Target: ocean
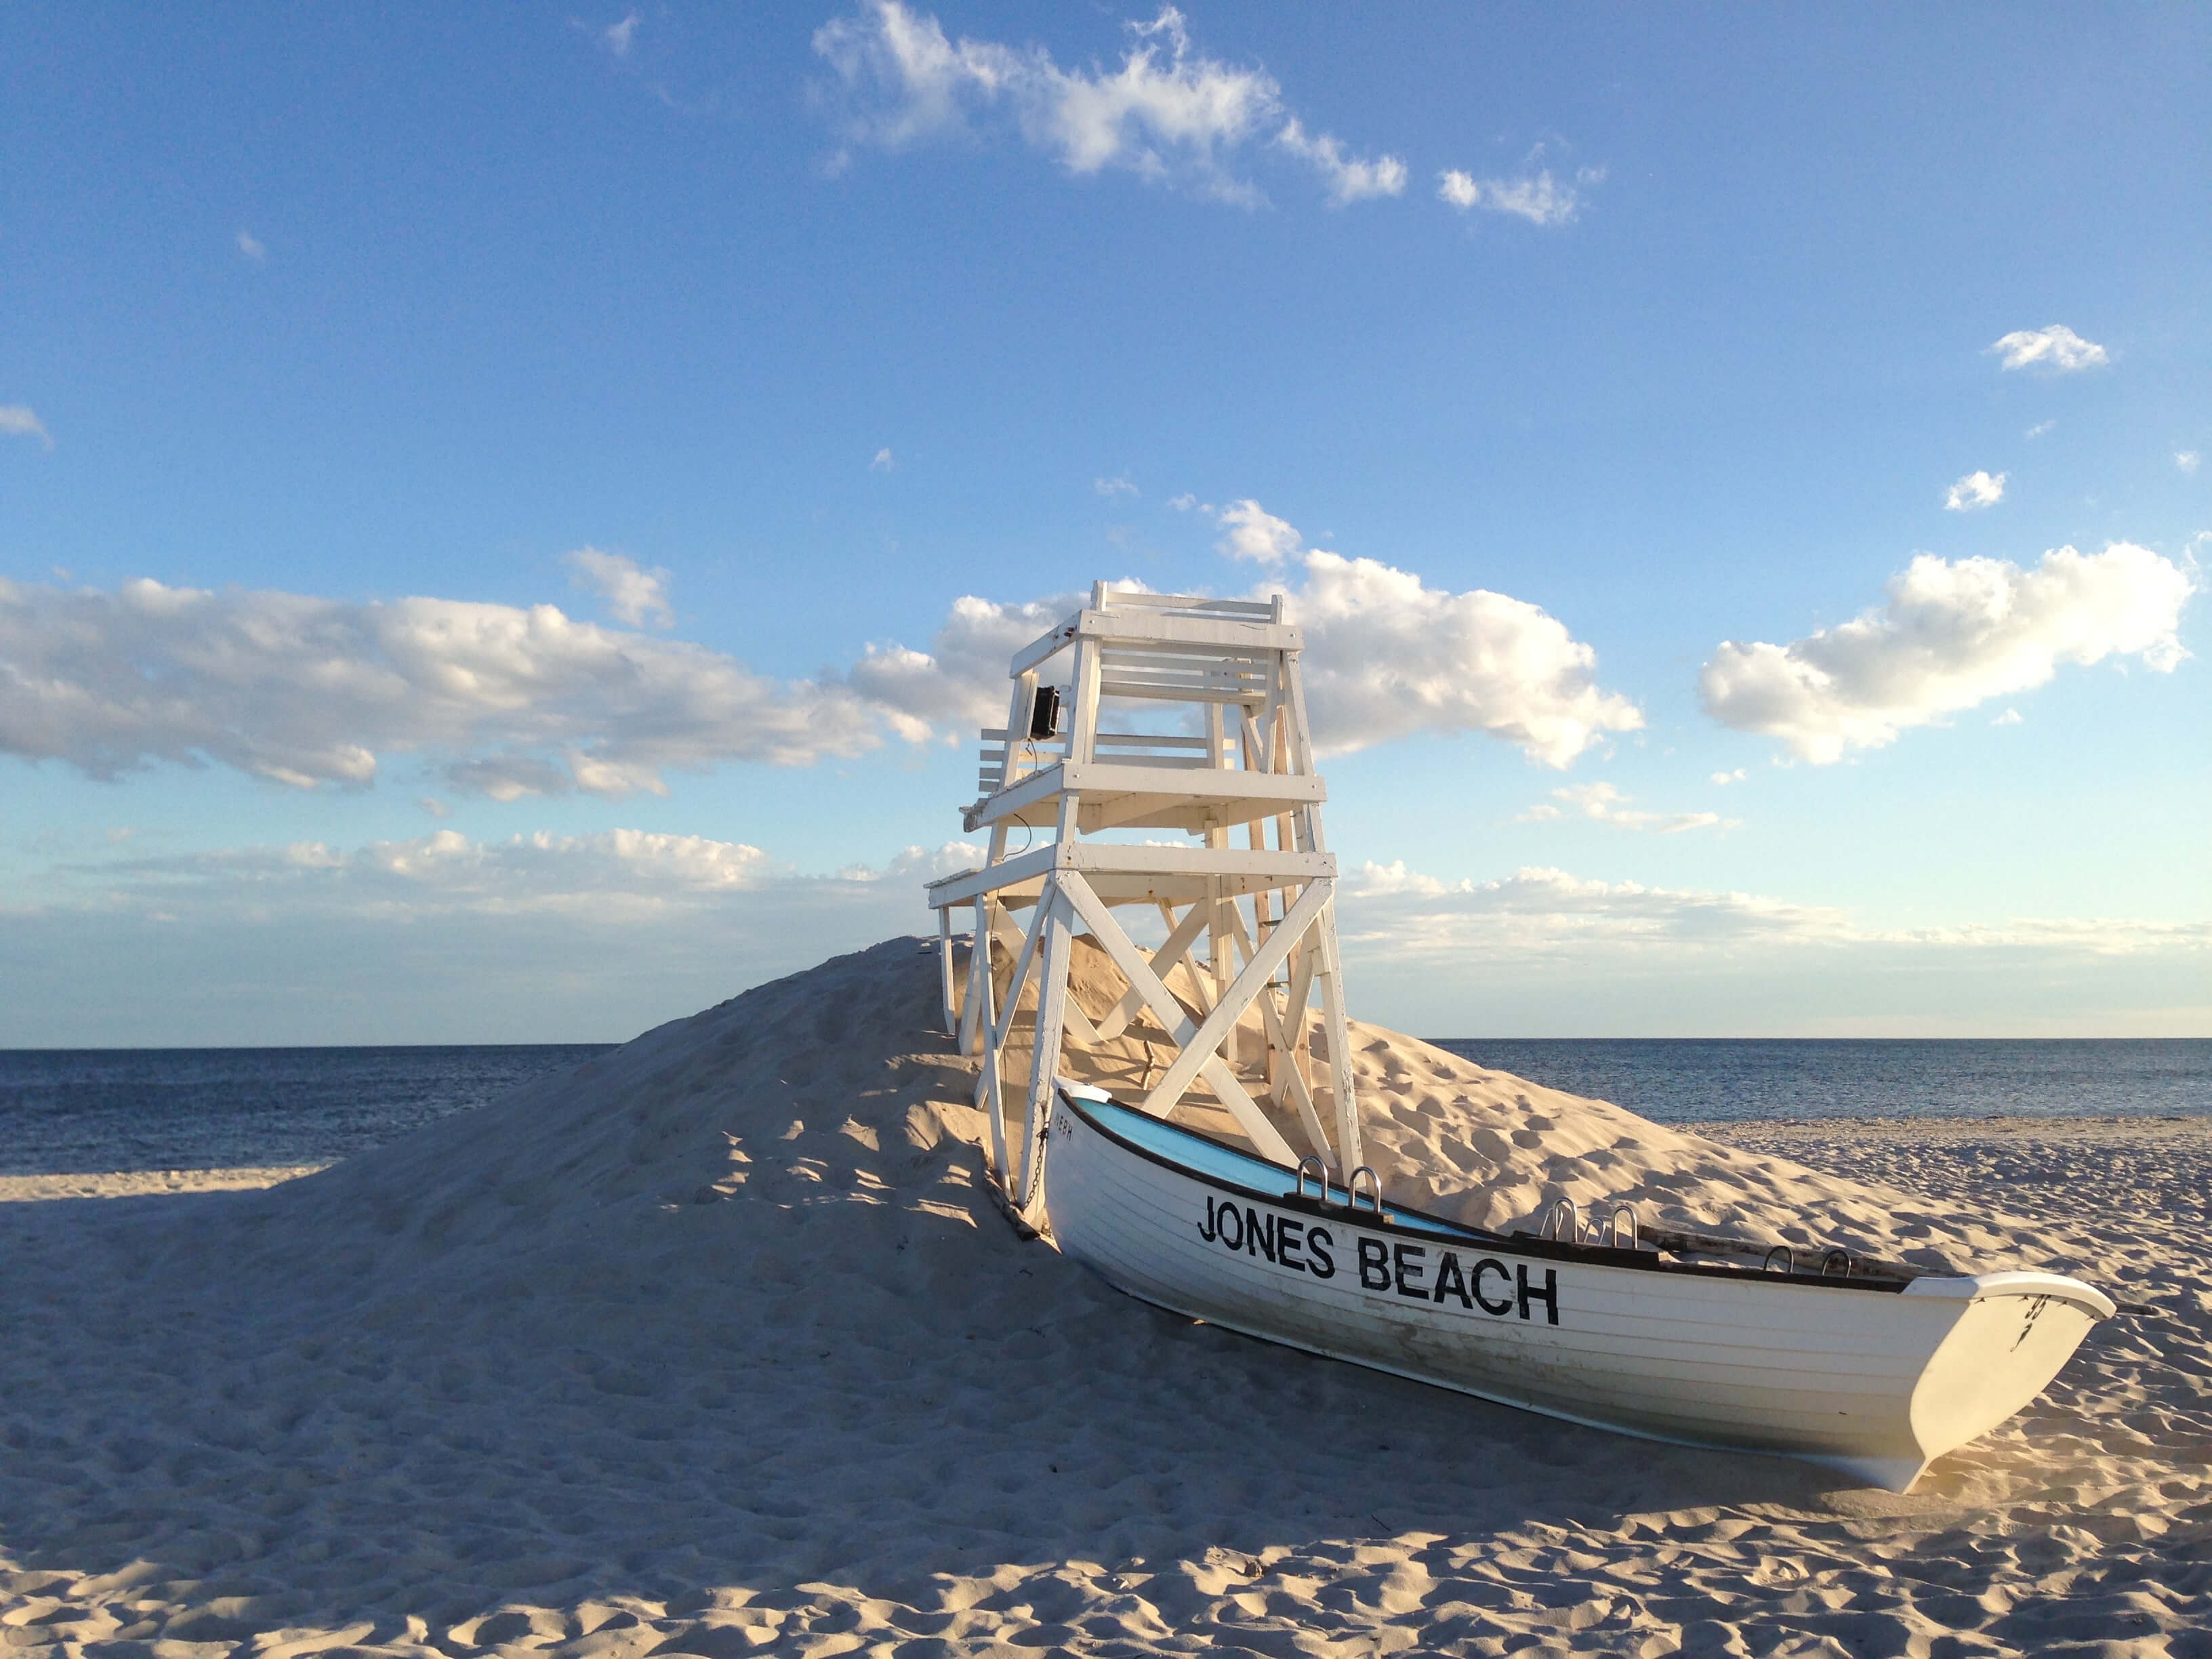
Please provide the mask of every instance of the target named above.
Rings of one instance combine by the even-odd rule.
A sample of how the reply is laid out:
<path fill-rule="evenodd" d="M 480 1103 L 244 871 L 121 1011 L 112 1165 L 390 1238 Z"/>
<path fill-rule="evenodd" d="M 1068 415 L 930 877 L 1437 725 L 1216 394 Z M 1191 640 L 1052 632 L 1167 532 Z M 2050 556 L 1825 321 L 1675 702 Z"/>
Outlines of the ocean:
<path fill-rule="evenodd" d="M 572 1068 L 612 1045 L 561 1045 L 0 1051 L 0 1173 L 15 1175 L 320 1164 L 362 1152 L 450 1113 L 483 1104 L 534 1077 Z M 2212 1040 L 1508 1040 L 1431 1038 L 1455 1053 L 1570 1092 L 1605 1097 L 1661 1122 L 1764 1118 L 2191 1115 L 2212 1114 Z"/>

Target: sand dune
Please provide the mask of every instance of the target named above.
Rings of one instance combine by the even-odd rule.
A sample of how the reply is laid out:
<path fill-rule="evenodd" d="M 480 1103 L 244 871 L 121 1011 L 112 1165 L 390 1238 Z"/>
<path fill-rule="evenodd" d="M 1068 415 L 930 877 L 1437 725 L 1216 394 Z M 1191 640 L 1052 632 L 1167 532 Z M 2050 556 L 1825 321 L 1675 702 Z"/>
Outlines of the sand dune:
<path fill-rule="evenodd" d="M 970 1069 L 935 1031 L 934 964 L 902 939 L 766 987 L 372 1154 L 256 1191 L 156 1177 L 42 1177 L 0 1207 L 0 1641 L 17 1649 L 152 1659 L 310 1653 L 970 1653 L 1060 1646 L 1086 1651 L 1818 1652 L 2004 1651 L 2212 1652 L 2212 1298 L 2205 1281 L 2208 1125 L 1751 1127 L 1706 1139 L 1538 1087 L 1368 1026 L 1354 1029 L 1363 1085 L 1391 1092 L 1371 1149 L 1394 1196 L 1492 1224 L 1534 1212 L 1553 1194 L 1629 1199 L 1675 1220 L 1985 1265 L 2056 1264 L 2160 1308 L 2163 1319 L 2102 1326 L 2050 1395 L 1992 1437 L 1941 1462 L 1911 1497 L 1834 1489 L 1838 1477 L 1778 1460 L 1671 1449 L 1548 1421 L 1196 1327 L 1123 1298 L 1008 1228 L 982 1190 Z M 1103 1077 L 1151 1060 L 1128 1038 L 1079 1064 Z"/>

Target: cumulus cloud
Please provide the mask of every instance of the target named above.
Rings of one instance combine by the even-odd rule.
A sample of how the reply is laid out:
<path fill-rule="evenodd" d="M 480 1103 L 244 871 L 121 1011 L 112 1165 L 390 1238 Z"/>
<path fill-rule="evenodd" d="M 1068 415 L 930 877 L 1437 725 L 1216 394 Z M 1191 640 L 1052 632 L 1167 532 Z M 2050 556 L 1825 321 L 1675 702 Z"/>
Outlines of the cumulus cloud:
<path fill-rule="evenodd" d="M 2106 347 L 2085 339 L 2065 325 L 2055 324 L 2039 330 L 2020 330 L 2005 334 L 1986 349 L 1987 353 L 2001 356 L 2001 367 L 2007 371 L 2038 368 L 2057 373 L 2074 372 L 2106 364 L 2109 359 Z"/>
<path fill-rule="evenodd" d="M 617 23 L 604 29 L 600 34 L 600 40 L 607 50 L 617 58 L 628 57 L 633 47 L 635 34 L 642 19 L 638 13 L 630 12 Z"/>
<path fill-rule="evenodd" d="M 1539 607 L 1482 589 L 1457 593 L 1427 587 L 1419 576 L 1376 562 L 1311 549 L 1297 554 L 1302 580 L 1270 579 L 1255 595 L 1283 594 L 1287 616 L 1304 631 L 1304 678 L 1316 745 L 1325 754 L 1344 754 L 1421 732 L 1480 732 L 1513 744 L 1539 763 L 1563 768 L 1608 733 L 1640 729 L 1643 717 L 1632 701 L 1595 684 L 1595 653 Z M 939 726 L 1000 726 L 1006 713 L 1006 661 L 1013 652 L 1054 627 L 1085 601 L 1073 592 L 1021 605 L 963 596 L 926 651 L 893 641 L 872 644 L 845 682 L 910 740 L 923 741 Z M 1231 506 L 1223 521 L 1284 560 L 1304 545 L 1297 529 L 1249 500 Z"/>
<path fill-rule="evenodd" d="M 1124 475 L 1110 477 L 1100 477 L 1094 479 L 1094 489 L 1100 496 L 1109 499 L 1121 495 L 1134 495 L 1139 493 L 1136 485 Z"/>
<path fill-rule="evenodd" d="M 370 784 L 380 755 L 418 751 L 453 756 L 452 785 L 505 796 L 571 787 L 604 795 L 665 791 L 661 772 L 741 759 L 795 766 L 860 753 L 879 743 L 879 712 L 836 679 L 777 684 L 706 647 L 580 623 L 550 605 L 526 608 L 423 598 L 371 604 L 236 588 L 218 592 L 137 580 L 112 592 L 0 582 L 0 752 L 66 762 L 94 776 L 112 777 L 153 762 L 219 763 L 290 786 Z"/>
<path fill-rule="evenodd" d="M 1249 498 L 1231 503 L 1218 514 L 1218 522 L 1227 532 L 1216 545 L 1227 557 L 1275 566 L 1301 548 L 1304 539 L 1290 523 L 1265 511 L 1256 501 Z"/>
<path fill-rule="evenodd" d="M 0 435 L 36 438 L 49 452 L 55 447 L 51 435 L 33 410 L 25 404 L 0 405 Z"/>
<path fill-rule="evenodd" d="M 1948 488 L 1945 501 L 1947 510 L 1966 512 L 1992 507 L 2002 499 L 2008 473 L 2000 472 L 1993 475 L 1985 471 L 1977 471 L 1962 477 Z"/>
<path fill-rule="evenodd" d="M 900 732 L 912 741 L 926 741 L 939 725 L 952 726 L 957 738 L 969 735 L 969 726 L 1003 726 L 1008 710 L 1008 661 L 1014 653 L 1055 626 L 1086 601 L 1085 596 L 1069 592 L 1026 603 L 999 603 L 972 595 L 957 598 L 927 652 L 894 642 L 871 643 L 846 678 L 854 692 L 880 708 Z"/>
<path fill-rule="evenodd" d="M 1561 182 L 1547 168 L 1518 178 L 1480 179 L 1464 170 L 1446 170 L 1439 174 L 1438 198 L 1462 211 L 1479 210 L 1503 213 L 1547 228 L 1567 224 L 1576 218 L 1583 204 L 1582 188 L 1603 181 L 1603 168 L 1580 169 L 1570 182 Z"/>
<path fill-rule="evenodd" d="M 364 603 L 266 591 L 192 589 L 140 579 L 112 592 L 0 581 L 0 754 L 61 762 L 107 780 L 159 762 L 226 765 L 292 787 L 373 785 L 385 757 L 421 755 L 450 792 L 505 801 L 578 792 L 610 798 L 668 791 L 665 774 L 744 761 L 798 767 L 866 753 L 894 734 L 914 744 L 961 738 L 1006 718 L 1008 658 L 1085 603 L 1075 592 L 1020 603 L 960 597 L 924 650 L 893 640 L 870 644 L 848 668 L 780 683 L 710 647 L 576 620 L 551 605 L 521 607 L 429 598 Z M 1537 607 L 1496 593 L 1431 591 L 1412 574 L 1315 550 L 1299 554 L 1303 580 L 1271 583 L 1306 630 L 1308 705 L 1323 750 L 1343 753 L 1419 731 L 1485 731 L 1560 767 L 1603 736 L 1641 726 L 1634 704 L 1594 685 L 1594 653 Z M 665 572 L 586 548 L 570 560 L 576 574 L 636 621 L 666 621 Z M 1301 547 L 1296 530 L 1252 502 L 1235 527 Z"/>
<path fill-rule="evenodd" d="M 1595 652 L 1540 607 L 1480 588 L 1457 593 L 1428 587 L 1419 576 L 1378 562 L 1314 549 L 1301 556 L 1305 578 L 1301 585 L 1268 584 L 1262 591 L 1283 592 L 1287 617 L 1304 629 L 1305 692 L 1317 747 L 1325 754 L 1343 754 L 1421 732 L 1481 732 L 1516 744 L 1534 761 L 1562 769 L 1608 733 L 1640 729 L 1642 714 L 1627 697 L 1602 691 L 1595 684 Z"/>
<path fill-rule="evenodd" d="M 892 451 L 887 447 L 878 448 L 870 461 L 868 471 L 880 473 L 888 472 L 895 469 L 896 464 Z"/>
<path fill-rule="evenodd" d="M 240 229 L 236 235 L 235 240 L 237 247 L 241 255 L 256 263 L 264 262 L 266 255 L 266 247 L 263 242 L 245 229 Z"/>
<path fill-rule="evenodd" d="M 2201 453 L 2194 450 L 2182 450 L 2175 453 L 2173 459 L 2177 468 L 2185 474 L 2194 474 L 2199 470 L 2201 464 Z"/>
<path fill-rule="evenodd" d="M 1609 782 L 1596 781 L 1553 790 L 1551 801 L 1536 805 L 1518 816 L 1517 822 L 1553 821 L 1571 813 L 1629 830 L 1668 834 L 1714 826 L 1737 827 L 1737 820 L 1723 820 L 1718 814 L 1708 811 L 1665 815 L 1630 807 L 1631 799 Z M 1729 781 L 1729 774 L 1717 774 L 1716 781 Z"/>
<path fill-rule="evenodd" d="M 1260 192 L 1231 168 L 1231 157 L 1264 137 L 1315 169 L 1338 204 L 1403 189 L 1405 165 L 1395 157 L 1357 159 L 1330 135 L 1312 136 L 1283 107 L 1279 84 L 1261 69 L 1237 66 L 1194 51 L 1184 17 L 1170 5 L 1148 21 L 1127 22 L 1130 42 L 1117 66 L 1062 69 L 1045 48 L 947 37 L 937 18 L 893 0 L 869 0 L 855 15 L 824 24 L 813 37 L 814 50 L 836 71 L 839 122 L 847 142 L 896 150 L 934 137 L 981 135 L 991 122 L 1003 118 L 1030 144 L 1079 176 L 1118 168 L 1234 202 L 1255 204 Z"/>
<path fill-rule="evenodd" d="M 2055 429 L 2058 423 L 2056 419 L 2050 419 L 2037 423 L 2026 429 L 2023 434 L 2026 439 L 2032 441 L 2041 438 Z"/>
<path fill-rule="evenodd" d="M 1800 757 L 1816 763 L 1833 763 L 1851 750 L 1885 746 L 1907 728 L 1926 725 L 1990 699 L 2043 685 L 2065 664 L 2091 665 L 2109 657 L 2137 657 L 2150 669 L 2168 672 L 2185 657 L 2176 630 L 2194 584 L 2189 573 L 2145 547 L 2117 542 L 2094 556 L 2066 546 L 2048 552 L 2033 570 L 1988 557 L 1948 562 L 1924 554 L 1889 582 L 1886 601 L 1852 621 L 1784 645 L 1724 642 L 1700 672 L 1700 692 L 1705 710 L 1727 726 L 1778 737 Z"/>
<path fill-rule="evenodd" d="M 577 586 L 596 592 L 606 600 L 609 611 L 619 621 L 633 626 L 672 627 L 674 615 L 668 596 L 669 571 L 664 568 L 642 568 L 628 556 L 586 546 L 565 556 Z"/>

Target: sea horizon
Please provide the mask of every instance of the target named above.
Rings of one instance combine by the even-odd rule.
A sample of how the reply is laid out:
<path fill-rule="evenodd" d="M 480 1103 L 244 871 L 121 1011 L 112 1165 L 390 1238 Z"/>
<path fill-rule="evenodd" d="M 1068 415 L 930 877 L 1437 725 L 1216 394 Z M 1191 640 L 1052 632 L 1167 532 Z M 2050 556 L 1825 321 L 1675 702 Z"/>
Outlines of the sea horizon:
<path fill-rule="evenodd" d="M 487 1104 L 524 1084 L 623 1046 L 605 1043 L 321 1044 L 0 1049 L 0 1175 L 327 1164 L 368 1151 L 453 1113 Z M 1865 1119 L 1966 1120 L 2197 1117 L 2212 1114 L 2212 1037 L 1746 1037 L 1509 1038 L 1452 1037 L 1425 1040 L 1477 1063 L 1571 1094 L 1606 1099 L 1660 1123 Z"/>

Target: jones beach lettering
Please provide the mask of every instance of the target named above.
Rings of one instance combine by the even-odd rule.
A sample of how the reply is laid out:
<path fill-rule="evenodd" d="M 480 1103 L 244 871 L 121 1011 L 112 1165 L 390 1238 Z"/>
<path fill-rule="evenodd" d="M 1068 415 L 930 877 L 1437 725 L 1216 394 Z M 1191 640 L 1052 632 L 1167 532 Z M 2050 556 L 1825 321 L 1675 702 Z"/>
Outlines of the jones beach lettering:
<path fill-rule="evenodd" d="M 1559 1324 L 1557 1269 L 1545 1267 L 1540 1285 L 1533 1280 L 1527 1263 L 1516 1263 L 1511 1269 L 1493 1256 L 1464 1260 L 1457 1250 L 1442 1248 L 1431 1265 L 1429 1246 L 1353 1233 L 1356 1267 L 1362 1289 L 1438 1305 L 1449 1300 L 1493 1316 L 1532 1319 L 1532 1304 L 1543 1307 L 1546 1323 Z M 1198 1233 L 1205 1242 L 1323 1279 L 1333 1279 L 1338 1271 L 1336 1239 L 1328 1226 L 1209 1196 Z"/>

